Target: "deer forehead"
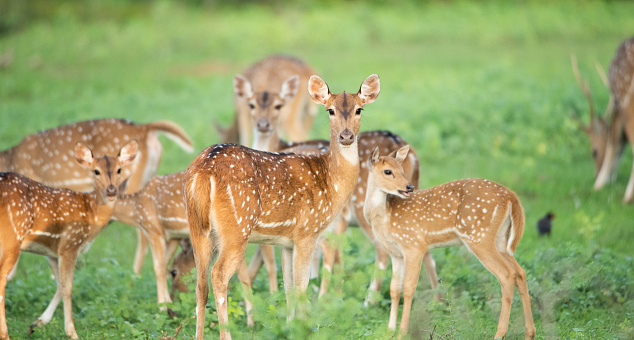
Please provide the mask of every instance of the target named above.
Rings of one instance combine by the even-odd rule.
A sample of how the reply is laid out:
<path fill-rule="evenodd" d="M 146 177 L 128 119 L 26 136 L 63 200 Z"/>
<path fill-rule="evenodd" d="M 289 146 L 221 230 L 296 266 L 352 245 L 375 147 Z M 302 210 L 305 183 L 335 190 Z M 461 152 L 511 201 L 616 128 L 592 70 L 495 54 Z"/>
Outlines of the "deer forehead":
<path fill-rule="evenodd" d="M 340 93 L 332 95 L 331 96 L 325 106 L 328 109 L 332 109 L 343 114 L 346 117 L 351 114 L 354 114 L 357 108 L 363 108 L 364 104 L 357 94 L 352 94 L 345 92 Z"/>

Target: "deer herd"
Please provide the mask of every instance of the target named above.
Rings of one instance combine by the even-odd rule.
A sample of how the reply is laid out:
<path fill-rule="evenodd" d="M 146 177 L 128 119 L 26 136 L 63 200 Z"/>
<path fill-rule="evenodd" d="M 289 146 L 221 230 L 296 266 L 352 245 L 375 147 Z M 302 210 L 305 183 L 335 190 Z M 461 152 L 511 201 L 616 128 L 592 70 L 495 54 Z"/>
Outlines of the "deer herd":
<path fill-rule="evenodd" d="M 387 269 L 391 258 L 392 274 L 389 290 L 392 303 L 387 328 L 396 331 L 401 292 L 404 300 L 398 336 L 407 335 L 413 297 L 422 264 L 434 289 L 439 279 L 429 249 L 463 244 L 500 282 L 502 299 L 496 338 L 503 338 L 507 332 L 514 289 L 519 291 L 525 320 L 526 340 L 536 337 L 525 273 L 513 256 L 524 231 L 525 216 L 519 198 L 506 187 L 485 179 L 461 179 L 419 191 L 420 166 L 416 152 L 400 136 L 388 131 L 360 131 L 362 110 L 380 96 L 380 79 L 375 73 L 363 81 L 358 91 L 333 94 L 326 83 L 306 63 L 294 57 L 275 55 L 257 62 L 233 79 L 236 114 L 233 126 L 218 132 L 226 143 L 208 146 L 181 172 L 156 177 L 163 149 L 156 134 L 163 133 L 188 152 L 194 151 L 193 142 L 182 128 L 168 120 L 142 124 L 116 119 L 103 119 L 74 123 L 29 135 L 13 147 L 0 153 L 0 209 L 0 339 L 9 339 L 5 310 L 5 287 L 15 274 L 21 250 L 47 256 L 58 288 L 46 310 L 28 329 L 29 334 L 50 321 L 57 306 L 63 298 L 66 335 L 77 340 L 71 304 L 74 267 L 79 254 L 87 251 L 98 234 L 113 220 L 135 227 L 139 236 L 133 268 L 139 274 L 147 245 L 151 250 L 159 308 L 165 310 L 176 290 L 187 291 L 180 278 L 195 266 L 196 270 L 196 338 L 203 339 L 210 279 L 213 289 L 221 339 L 231 339 L 227 309 L 229 280 L 236 272 L 249 297 L 253 281 L 263 264 L 267 269 L 270 292 L 278 290 L 275 247 L 281 248 L 283 286 L 286 293 L 288 320 L 294 319 L 297 308 L 304 308 L 309 279 L 319 274 L 320 255 L 324 258 L 319 298 L 328 291 L 330 274 L 336 264 L 342 269 L 343 252 L 327 235 L 344 233 L 351 222 L 361 227 L 376 251 L 376 272 Z M 598 68 L 611 94 L 605 117 L 596 115 L 588 84 L 582 77 L 573 55 L 573 72 L 590 106 L 590 125 L 586 125 L 576 116 L 582 130 L 588 134 L 596 167 L 595 189 L 600 189 L 613 178 L 626 143 L 634 140 L 634 38 L 623 41 L 616 53 L 607 76 Z M 329 115 L 330 135 L 329 140 L 306 140 L 321 104 Z M 380 291 L 381 280 L 376 277 L 369 284 L 366 306 L 373 302 L 371 293 Z M 623 200 L 630 202 L 634 197 L 634 165 Z M 250 264 L 244 258 L 247 243 L 259 244 Z M 248 325 L 254 325 L 252 303 L 245 297 Z M 175 257 L 171 272 L 167 268 L 179 245 L 183 251 Z M 172 276 L 172 294 L 168 288 L 168 274 Z"/>

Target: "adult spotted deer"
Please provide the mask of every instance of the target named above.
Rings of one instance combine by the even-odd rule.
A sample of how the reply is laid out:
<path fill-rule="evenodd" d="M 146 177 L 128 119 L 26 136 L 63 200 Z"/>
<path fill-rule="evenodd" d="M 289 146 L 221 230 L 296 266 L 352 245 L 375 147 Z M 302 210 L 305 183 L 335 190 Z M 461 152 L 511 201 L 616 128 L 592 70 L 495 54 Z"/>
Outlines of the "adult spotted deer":
<path fill-rule="evenodd" d="M 142 231 L 149 241 L 157 285 L 158 305 L 171 301 L 170 293 L 167 284 L 167 266 L 169 261 L 173 256 L 181 240 L 189 238 L 189 226 L 182 192 L 184 171 L 152 178 L 141 190 L 131 194 L 120 195 L 116 204 L 112 217 L 118 221 L 135 227 Z M 238 272 L 239 279 L 249 290 L 252 285 L 245 264 Z M 252 305 L 248 298 L 245 303 L 249 325 L 253 325 L 253 319 L 249 313 Z M 183 251 L 188 250 L 183 246 Z"/>
<path fill-rule="evenodd" d="M 462 244 L 466 246 L 499 281 L 502 289 L 502 305 L 496 337 L 503 338 L 507 331 L 514 286 L 518 289 L 524 308 L 526 339 L 534 339 L 535 333 L 525 273 L 512 256 L 524 232 L 524 212 L 519 200 L 513 192 L 500 185 L 484 179 L 470 179 L 454 181 L 423 190 L 416 190 L 404 175 L 402 166 L 410 147 L 406 146 L 382 158 L 376 148 L 368 164 L 369 168 L 368 182 L 364 210 L 365 217 L 372 226 L 376 238 L 391 255 L 393 273 L 390 287 L 391 307 L 388 327 L 395 331 L 397 320 L 399 301 L 402 289 L 404 301 L 399 335 L 407 334 L 412 301 L 418 279 L 423 255 L 431 248 Z"/>
<path fill-rule="evenodd" d="M 306 85 L 310 76 L 316 73 L 308 65 L 298 58 L 282 55 L 274 55 L 263 59 L 247 68 L 241 75 L 237 75 L 234 79 L 234 86 L 236 113 L 234 126 L 228 130 L 238 130 L 240 145 L 250 145 L 250 136 L 253 129 L 255 148 L 263 151 L 267 149 L 267 141 L 271 141 L 268 135 L 273 128 L 277 128 L 278 123 L 283 135 L 293 140 L 302 140 L 306 139 L 313 124 L 317 108 L 308 98 Z"/>
<path fill-rule="evenodd" d="M 213 252 L 218 252 L 218 258 L 211 272 L 211 277 L 219 321 L 221 338 L 228 339 L 232 336 L 227 328 L 227 283 L 242 261 L 247 242 L 282 246 L 283 273 L 287 302 L 293 301 L 294 291 L 301 295 L 308 288 L 309 264 L 320 235 L 346 203 L 356 183 L 359 173 L 359 161 L 357 139 L 363 107 L 377 98 L 380 90 L 379 76 L 371 75 L 362 84 L 358 92 L 331 94 L 326 83 L 317 76 L 310 76 L 308 90 L 313 101 L 324 106 L 330 115 L 330 152 L 319 156 L 310 156 L 261 152 L 238 145 L 216 145 L 208 147 L 192 162 L 186 172 L 184 186 L 188 219 L 197 270 L 197 338 L 203 339 L 205 312 L 209 289 L 208 268 Z"/>
<path fill-rule="evenodd" d="M 615 177 L 616 170 L 628 141 L 632 144 L 634 140 L 634 37 L 622 42 L 616 52 L 609 69 L 608 85 L 611 93 L 609 103 L 604 117 L 596 116 L 590 91 L 587 82 L 583 80 L 578 69 L 576 58 L 572 57 L 573 72 L 589 104 L 590 116 L 590 125 L 579 123 L 583 131 L 589 136 L 595 165 L 595 179 L 594 188 L 598 191 Z M 624 202 L 631 202 L 634 197 L 634 162 L 624 197 Z"/>
<path fill-rule="evenodd" d="M 123 166 L 132 163 L 137 153 L 138 145 L 136 141 L 131 141 L 122 147 L 117 157 L 106 156 L 95 158 L 90 148 L 82 143 L 77 143 L 75 147 L 76 160 L 82 167 L 91 171 L 94 183 L 94 192 L 82 193 L 66 189 L 54 189 L 21 175 L 11 172 L 0 173 L 0 338 L 8 340 L 4 300 L 7 277 L 17 260 L 21 250 L 46 255 L 57 283 L 57 290 L 52 300 L 42 315 L 29 327 L 29 335 L 35 326 L 48 324 L 61 298 L 64 303 L 65 329 L 67 336 L 74 339 L 78 339 L 73 322 L 71 300 L 74 268 L 78 255 L 88 250 L 95 238 L 109 222 L 113 211 L 119 186 L 122 181 Z"/>
<path fill-rule="evenodd" d="M 75 162 L 74 146 L 76 142 L 82 142 L 91 148 L 97 157 L 101 155 L 113 154 L 129 141 L 134 140 L 138 143 L 138 155 L 128 167 L 123 168 L 122 177 L 128 179 L 126 192 L 136 192 L 156 174 L 162 153 L 162 147 L 157 133 L 163 133 L 188 152 L 193 151 L 192 141 L 180 126 L 170 121 L 165 120 L 144 124 L 137 124 L 123 119 L 100 119 L 79 122 L 54 128 L 26 136 L 20 143 L 5 151 L 0 151 L 0 171 L 10 171 L 19 173 L 51 187 L 66 188 L 77 191 L 91 191 L 93 182 L 92 173 Z M 140 233 L 134 265 L 134 272 L 140 273 L 144 253 L 147 247 L 147 242 Z"/>

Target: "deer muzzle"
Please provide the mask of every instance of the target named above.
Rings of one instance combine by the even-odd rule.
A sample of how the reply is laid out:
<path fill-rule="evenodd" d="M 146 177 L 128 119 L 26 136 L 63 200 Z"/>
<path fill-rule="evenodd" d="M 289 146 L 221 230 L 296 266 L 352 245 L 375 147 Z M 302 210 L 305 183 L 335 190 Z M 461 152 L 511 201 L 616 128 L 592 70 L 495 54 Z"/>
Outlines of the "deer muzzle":
<path fill-rule="evenodd" d="M 345 145 L 343 146 L 348 146 L 354 143 L 354 133 L 348 129 L 346 128 L 344 131 L 339 134 L 339 140 L 340 144 Z"/>

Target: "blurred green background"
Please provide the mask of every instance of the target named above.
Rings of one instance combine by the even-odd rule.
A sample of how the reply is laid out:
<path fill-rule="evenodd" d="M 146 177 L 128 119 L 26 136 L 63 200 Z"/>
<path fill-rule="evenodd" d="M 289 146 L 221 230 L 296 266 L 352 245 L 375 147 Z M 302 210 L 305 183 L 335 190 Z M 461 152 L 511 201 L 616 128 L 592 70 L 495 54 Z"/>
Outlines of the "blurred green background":
<path fill-rule="evenodd" d="M 412 144 L 421 159 L 421 188 L 460 178 L 484 177 L 506 185 L 517 192 L 526 210 L 526 231 L 515 256 L 528 273 L 538 338 L 606 339 L 633 338 L 633 207 L 621 202 L 632 164 L 631 146 L 625 150 L 616 181 L 601 191 L 593 191 L 594 169 L 588 141 L 570 115 L 575 109 L 587 123 L 588 106 L 571 72 L 570 54 L 576 54 L 581 72 L 588 81 L 599 113 L 605 109 L 609 94 L 593 67 L 596 61 L 606 69 L 619 43 L 634 33 L 634 3 L 627 1 L 292 1 L 43 1 L 0 0 L 0 150 L 11 147 L 32 132 L 82 120 L 110 117 L 126 118 L 141 123 L 167 118 L 180 124 L 194 138 L 196 151 L 219 141 L 212 123 L 228 126 L 233 120 L 232 77 L 252 63 L 275 52 L 298 56 L 311 65 L 335 92 L 356 91 L 367 76 L 376 72 L 381 78 L 381 95 L 363 111 L 362 130 L 388 129 Z M 171 306 L 182 314 L 171 320 L 155 307 L 155 287 L 149 254 L 141 276 L 134 276 L 131 269 L 135 240 L 133 228 L 114 223 L 97 239 L 90 252 L 84 255 L 75 274 L 74 318 L 80 338 L 158 338 L 185 323 L 179 336 L 194 337 L 193 292 Z M 314 304 L 308 318 L 285 324 L 283 295 L 269 295 L 263 276 L 255 282 L 256 328 L 246 330 L 237 284 L 231 295 L 234 303 L 231 312 L 236 338 L 390 338 L 386 330 L 389 302 L 388 283 L 383 286 L 384 300 L 365 310 L 361 304 L 373 267 L 374 252 L 358 228 L 350 228 L 344 241 L 346 267 L 343 291 Z M 421 277 L 410 328 L 411 338 L 429 338 L 430 330 L 447 339 L 493 338 L 499 312 L 499 284 L 464 248 L 434 250 L 446 303 L 434 303 L 426 278 Z M 16 279 L 7 285 L 6 304 L 11 338 L 22 339 L 29 325 L 44 309 L 56 289 L 45 259 L 25 253 L 21 260 Z M 185 154 L 172 142 L 162 137 L 164 152 L 159 174 L 184 170 L 196 154 Z M 63 314 L 60 306 L 49 326 L 36 330 L 31 339 L 63 337 Z M 557 214 L 551 239 L 538 239 L 535 224 L 548 210 Z M 523 315 L 516 293 L 508 338 L 523 338 Z M 328 121 L 325 114 L 318 116 L 311 136 L 315 138 L 328 138 Z M 206 330 L 209 338 L 217 338 L 217 327 Z"/>

